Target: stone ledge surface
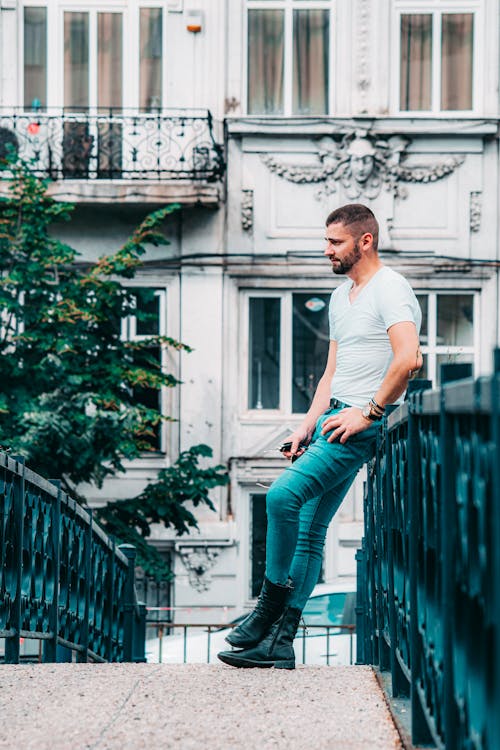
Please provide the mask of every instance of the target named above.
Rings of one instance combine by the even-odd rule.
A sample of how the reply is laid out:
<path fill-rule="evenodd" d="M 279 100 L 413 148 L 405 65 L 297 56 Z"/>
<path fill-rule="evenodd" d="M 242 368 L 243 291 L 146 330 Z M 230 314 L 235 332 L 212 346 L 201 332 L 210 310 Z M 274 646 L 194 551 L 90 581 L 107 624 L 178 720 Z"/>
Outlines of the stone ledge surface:
<path fill-rule="evenodd" d="M 295 670 L 239 670 L 221 665 L 77 664 L 0 665 L 0 748 L 31 750 L 156 750 L 244 750 L 248 749 L 331 750 L 400 750 L 401 744 L 379 685 L 371 668 L 362 666 L 330 667 L 300 666 Z"/>

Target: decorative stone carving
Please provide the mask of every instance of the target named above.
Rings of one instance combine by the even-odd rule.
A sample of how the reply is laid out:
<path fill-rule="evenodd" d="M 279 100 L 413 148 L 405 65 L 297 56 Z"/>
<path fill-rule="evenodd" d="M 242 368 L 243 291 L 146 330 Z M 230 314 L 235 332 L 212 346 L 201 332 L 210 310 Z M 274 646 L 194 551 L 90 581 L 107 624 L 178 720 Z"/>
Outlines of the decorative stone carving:
<path fill-rule="evenodd" d="M 474 191 L 470 193 L 470 232 L 476 233 L 480 231 L 481 224 L 482 210 L 482 204 L 481 195 L 482 195 L 480 191 Z"/>
<path fill-rule="evenodd" d="M 250 231 L 253 227 L 253 190 L 244 189 L 246 190 L 242 190 L 241 211 L 241 226 L 244 231 Z"/>
<path fill-rule="evenodd" d="M 388 138 L 382 138 L 362 130 L 355 130 L 339 139 L 324 137 L 319 140 L 317 153 L 319 164 L 296 166 L 281 162 L 270 155 L 262 155 L 262 160 L 272 172 L 291 182 L 302 184 L 309 183 L 320 183 L 315 195 L 318 200 L 335 193 L 340 182 L 349 200 L 354 200 L 363 197 L 369 200 L 376 198 L 383 188 L 397 197 L 403 199 L 407 197 L 407 189 L 402 183 L 434 182 L 450 174 L 465 160 L 462 156 L 446 158 L 432 165 L 418 166 L 409 166 L 404 163 L 405 153 L 410 141 L 402 136 L 392 136 Z"/>
<path fill-rule="evenodd" d="M 224 103 L 225 114 L 228 114 L 232 112 L 236 112 L 240 107 L 240 101 L 233 96 L 231 97 L 226 97 Z"/>
<path fill-rule="evenodd" d="M 370 12 L 369 4 L 371 0 L 358 0 L 357 11 L 357 86 L 360 91 L 361 101 L 361 110 L 366 112 L 366 93 L 370 86 L 371 82 L 369 74 L 369 66 L 368 62 L 369 54 L 369 41 L 371 37 L 369 20 Z"/>
<path fill-rule="evenodd" d="M 209 572 L 214 565 L 219 555 L 217 551 L 205 547 L 201 548 L 195 547 L 190 548 L 181 548 L 179 551 L 181 558 L 188 572 L 189 582 L 192 587 L 197 591 L 201 593 L 209 590 L 212 582 L 211 576 Z"/>

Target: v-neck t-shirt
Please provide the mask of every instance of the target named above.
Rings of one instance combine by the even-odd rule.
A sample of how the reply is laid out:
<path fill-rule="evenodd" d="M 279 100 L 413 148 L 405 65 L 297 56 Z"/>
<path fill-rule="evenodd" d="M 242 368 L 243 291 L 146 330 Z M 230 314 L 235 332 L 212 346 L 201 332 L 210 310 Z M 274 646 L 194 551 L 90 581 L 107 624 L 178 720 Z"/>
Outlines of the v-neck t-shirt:
<path fill-rule="evenodd" d="M 383 267 L 375 273 L 351 303 L 349 296 L 353 283 L 350 278 L 334 291 L 331 296 L 329 310 L 330 339 L 337 342 L 336 367 L 331 383 L 331 396 L 349 405 L 363 407 L 378 390 L 392 361 L 393 354 L 387 330 L 396 323 L 408 321 L 414 322 L 419 333 L 422 316 L 419 304 L 411 287 L 403 276 L 387 266 Z M 402 395 L 397 403 L 404 399 Z"/>

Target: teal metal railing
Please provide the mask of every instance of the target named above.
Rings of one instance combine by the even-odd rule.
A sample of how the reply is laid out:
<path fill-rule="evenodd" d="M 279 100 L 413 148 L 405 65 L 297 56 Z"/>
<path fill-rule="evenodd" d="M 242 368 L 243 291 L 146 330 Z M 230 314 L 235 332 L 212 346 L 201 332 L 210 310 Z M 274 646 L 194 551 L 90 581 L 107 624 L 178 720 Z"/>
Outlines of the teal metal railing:
<path fill-rule="evenodd" d="M 500 355 L 496 351 L 494 376 L 472 380 L 470 365 L 443 365 L 441 389 L 431 391 L 429 382 L 423 380 L 405 403 L 392 411 L 380 432 L 375 459 L 369 464 L 365 498 L 365 531 L 362 548 L 358 553 L 357 663 L 371 663 L 392 676 L 392 696 L 410 698 L 412 742 L 450 750 L 498 750 L 500 744 Z"/>
<path fill-rule="evenodd" d="M 145 607 L 135 600 L 135 548 L 127 544 L 119 548 L 93 521 L 90 509 L 81 506 L 63 492 L 59 482 L 46 480 L 26 467 L 21 459 L 0 453 L 0 641 L 5 643 L 4 658 L 6 663 L 19 663 L 21 639 L 37 639 L 44 643 L 41 652 L 43 661 L 53 662 L 67 659 L 69 650 L 75 654 L 78 661 L 144 661 L 145 621 Z"/>

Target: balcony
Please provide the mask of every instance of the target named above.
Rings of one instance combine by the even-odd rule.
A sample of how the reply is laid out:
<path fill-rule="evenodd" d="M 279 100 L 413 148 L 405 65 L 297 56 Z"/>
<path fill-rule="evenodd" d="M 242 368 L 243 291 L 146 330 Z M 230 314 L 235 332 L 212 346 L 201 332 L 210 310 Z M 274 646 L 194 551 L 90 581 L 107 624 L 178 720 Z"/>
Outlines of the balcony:
<path fill-rule="evenodd" d="M 222 195 L 222 178 L 225 166 L 222 146 L 215 141 L 211 114 L 206 110 L 164 110 L 145 113 L 134 110 L 95 109 L 85 112 L 63 110 L 29 111 L 0 108 L 0 159 L 10 144 L 21 157 L 31 162 L 35 174 L 51 180 L 50 193 L 59 199 L 93 203 L 113 201 L 156 203 L 175 200 L 184 204 L 195 203 L 218 204 Z"/>

